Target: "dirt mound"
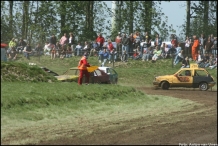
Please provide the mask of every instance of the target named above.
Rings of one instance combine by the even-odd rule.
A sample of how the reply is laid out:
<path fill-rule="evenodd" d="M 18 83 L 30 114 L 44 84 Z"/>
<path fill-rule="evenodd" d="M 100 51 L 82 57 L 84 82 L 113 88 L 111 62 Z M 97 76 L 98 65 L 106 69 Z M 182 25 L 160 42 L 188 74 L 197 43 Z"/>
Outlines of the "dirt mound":
<path fill-rule="evenodd" d="M 12 62 L 1 62 L 1 82 L 8 81 L 12 82 L 16 81 L 39 82 L 46 82 L 50 81 L 54 82 L 58 80 L 54 77 L 50 75 L 45 72 L 40 68 L 37 66 L 30 66 L 27 64 Z"/>

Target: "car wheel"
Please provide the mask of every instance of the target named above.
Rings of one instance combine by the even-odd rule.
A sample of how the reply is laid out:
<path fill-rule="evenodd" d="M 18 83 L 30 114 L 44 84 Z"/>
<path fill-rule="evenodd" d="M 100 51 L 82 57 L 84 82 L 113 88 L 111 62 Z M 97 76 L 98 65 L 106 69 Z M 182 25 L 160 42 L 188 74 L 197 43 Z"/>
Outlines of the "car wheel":
<path fill-rule="evenodd" d="M 202 91 L 207 91 L 208 89 L 208 84 L 205 82 L 203 82 L 199 84 L 199 89 Z"/>
<path fill-rule="evenodd" d="M 164 90 L 168 90 L 170 86 L 168 82 L 165 81 L 161 83 L 161 88 Z"/>

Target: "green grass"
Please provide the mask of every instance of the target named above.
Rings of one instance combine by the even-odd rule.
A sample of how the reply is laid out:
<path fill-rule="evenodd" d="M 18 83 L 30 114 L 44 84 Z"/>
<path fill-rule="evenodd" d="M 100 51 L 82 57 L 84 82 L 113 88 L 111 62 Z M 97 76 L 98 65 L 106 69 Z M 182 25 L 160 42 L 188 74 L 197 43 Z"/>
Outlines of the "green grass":
<path fill-rule="evenodd" d="M 78 86 L 76 82 L 70 83 L 57 82 L 55 78 L 44 73 L 39 67 L 44 66 L 60 74 L 64 73 L 68 68 L 77 66 L 80 57 L 50 60 L 50 56 L 42 56 L 41 58 L 33 57 L 29 60 L 22 57 L 15 62 L 1 63 L 1 139 L 3 144 L 33 144 L 45 139 L 54 139 L 61 135 L 66 137 L 75 136 L 80 136 L 92 133 L 93 129 L 90 129 L 90 125 L 99 125 L 101 129 L 106 129 L 105 124 L 112 122 L 120 122 L 147 116 L 152 117 L 164 116 L 172 112 L 185 111 L 201 105 L 189 100 L 184 100 L 171 97 L 156 95 L 148 95 L 140 91 L 135 89 L 135 87 L 142 86 L 152 86 L 152 82 L 155 76 L 159 75 L 172 74 L 178 70 L 179 66 L 171 68 L 171 60 L 160 60 L 155 63 L 147 62 L 143 62 L 139 60 L 131 60 L 127 63 L 116 62 L 114 67 L 117 72 L 119 77 L 118 81 L 118 85 L 110 85 L 94 84 Z M 89 57 L 89 61 L 91 65 L 99 65 L 97 57 Z M 217 80 L 217 70 L 208 70 L 211 74 Z M 28 66 L 29 62 L 38 64 L 36 66 Z M 52 79 L 52 83 L 47 82 Z M 72 130 L 76 132 L 66 132 Z M 107 64 L 109 67 L 113 64 Z"/>
<path fill-rule="evenodd" d="M 45 138 L 40 136 L 42 133 L 48 133 L 47 139 L 51 139 L 55 137 L 51 132 L 60 131 L 67 127 L 79 132 L 85 130 L 82 128 L 86 127 L 87 129 L 85 133 L 76 134 L 80 136 L 91 133 L 92 130 L 85 126 L 92 124 L 100 124 L 107 122 L 120 122 L 147 116 L 157 116 L 179 111 L 184 111 L 190 109 L 199 104 L 188 100 L 183 100 L 176 98 L 164 96 L 151 95 L 147 95 L 140 91 L 133 89 L 135 88 L 116 85 L 104 85 L 104 86 L 96 84 L 87 86 L 85 85 L 79 86 L 75 83 L 20 83 L 14 82 L 13 84 L 6 82 L 2 85 L 2 90 L 3 92 L 1 100 L 1 138 L 3 141 L 8 138 L 13 134 L 15 138 L 20 138 L 20 140 L 16 139 L 10 141 L 9 144 L 18 144 L 35 143 Z M 72 132 L 69 136 L 75 136 Z M 30 138 L 26 135 L 34 135 Z M 5 91 L 11 91 L 13 88 L 13 93 Z"/>

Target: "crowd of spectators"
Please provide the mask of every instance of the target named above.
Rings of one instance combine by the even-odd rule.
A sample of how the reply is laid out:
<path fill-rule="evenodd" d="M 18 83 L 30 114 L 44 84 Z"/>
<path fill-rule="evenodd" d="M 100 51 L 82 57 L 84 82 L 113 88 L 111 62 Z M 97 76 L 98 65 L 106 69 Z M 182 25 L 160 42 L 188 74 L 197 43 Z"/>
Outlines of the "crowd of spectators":
<path fill-rule="evenodd" d="M 189 67 L 189 61 L 194 61 L 199 64 L 200 67 L 206 67 L 215 68 L 217 60 L 217 37 L 213 37 L 213 33 L 206 38 L 203 33 L 199 38 L 195 35 L 191 37 L 186 36 L 185 42 L 179 42 L 176 36 L 172 34 L 170 42 L 163 42 L 161 36 L 157 33 L 153 39 L 147 31 L 143 35 L 136 31 L 136 32 L 129 35 L 125 33 L 118 32 L 118 34 L 115 38 L 113 43 L 111 39 L 105 40 L 101 33 L 99 33 L 97 39 L 91 42 L 85 41 L 84 44 L 81 42 L 76 42 L 74 34 L 71 31 L 68 36 L 66 32 L 62 37 L 58 40 L 54 34 L 49 38 L 49 41 L 45 42 L 44 47 L 38 42 L 33 49 L 30 44 L 26 42 L 21 38 L 18 43 L 13 37 L 9 43 L 9 47 L 7 50 L 7 58 L 10 60 L 17 60 L 17 53 L 23 53 L 24 57 L 30 60 L 30 56 L 39 56 L 44 55 L 49 56 L 53 59 L 58 58 L 62 59 L 66 58 L 70 58 L 76 56 L 81 56 L 85 53 L 88 53 L 89 56 L 93 56 L 97 57 L 102 67 L 107 63 L 111 64 L 110 63 L 118 61 L 126 62 L 130 59 L 146 61 L 150 61 L 154 63 L 161 59 L 165 59 L 170 58 L 174 59 L 173 64 L 175 66 L 181 62 L 181 67 Z"/>

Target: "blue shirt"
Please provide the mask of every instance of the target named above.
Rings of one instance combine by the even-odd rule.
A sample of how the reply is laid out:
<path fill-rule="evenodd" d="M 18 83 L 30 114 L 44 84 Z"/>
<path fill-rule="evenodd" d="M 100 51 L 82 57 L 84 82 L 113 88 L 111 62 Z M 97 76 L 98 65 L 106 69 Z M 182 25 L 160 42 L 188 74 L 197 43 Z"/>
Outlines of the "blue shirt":
<path fill-rule="evenodd" d="M 177 47 L 176 50 L 176 55 L 178 55 L 180 53 L 181 49 L 181 47 Z"/>

